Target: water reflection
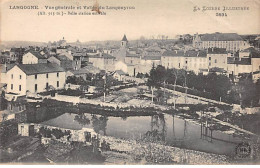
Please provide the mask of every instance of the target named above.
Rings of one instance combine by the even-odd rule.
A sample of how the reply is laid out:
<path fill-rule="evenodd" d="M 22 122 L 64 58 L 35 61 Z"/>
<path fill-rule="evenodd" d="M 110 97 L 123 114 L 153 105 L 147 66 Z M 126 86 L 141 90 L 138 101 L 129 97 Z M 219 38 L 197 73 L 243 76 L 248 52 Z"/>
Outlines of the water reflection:
<path fill-rule="evenodd" d="M 80 114 L 75 115 L 74 120 L 78 122 L 79 124 L 83 126 L 91 124 L 90 123 L 90 119 L 88 118 L 87 117 L 84 113 Z"/>
<path fill-rule="evenodd" d="M 150 132 L 149 130 L 145 133 L 144 134 L 142 139 L 148 141 L 155 142 L 160 141 L 165 142 L 166 132 L 166 124 L 164 115 L 155 115 L 151 116 L 151 121 L 150 126 L 151 124 L 151 128 Z"/>
<path fill-rule="evenodd" d="M 106 128 L 107 130 L 106 126 L 107 128 L 108 117 L 106 116 L 102 116 L 98 117 L 97 115 L 92 115 L 91 122 L 92 120 L 92 125 L 95 132 L 100 133 L 100 131 L 103 131 L 103 134 L 106 135 Z"/>
<path fill-rule="evenodd" d="M 240 140 L 232 136 L 216 131 L 213 132 L 213 142 L 210 143 L 201 138 L 201 125 L 195 124 L 186 120 L 180 119 L 175 115 L 171 115 L 163 114 L 165 115 L 143 116 L 119 117 L 109 117 L 100 115 L 96 115 L 88 113 L 82 114 L 72 114 L 66 113 L 56 118 L 43 122 L 43 124 L 72 129 L 92 128 L 95 132 L 109 136 L 126 139 L 143 139 L 160 142 L 175 146 L 188 148 L 190 149 L 199 150 L 221 154 L 229 154 L 233 152 L 236 146 L 236 142 L 240 142 Z"/>

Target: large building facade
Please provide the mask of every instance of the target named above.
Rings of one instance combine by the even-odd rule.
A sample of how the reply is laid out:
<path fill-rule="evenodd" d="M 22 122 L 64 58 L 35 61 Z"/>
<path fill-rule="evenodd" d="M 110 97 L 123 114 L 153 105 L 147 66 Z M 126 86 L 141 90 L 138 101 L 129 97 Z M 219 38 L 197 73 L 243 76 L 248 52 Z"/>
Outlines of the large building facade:
<path fill-rule="evenodd" d="M 193 50 L 187 51 L 180 50 L 176 50 L 174 51 L 165 51 L 162 56 L 161 59 L 161 65 L 165 67 L 171 69 L 171 68 L 180 69 L 184 69 L 189 71 L 193 71 L 196 73 L 198 73 L 203 70 L 208 69 L 208 64 L 207 55 L 206 51 L 202 50 L 203 51 L 197 51 Z"/>
<path fill-rule="evenodd" d="M 236 33 L 214 33 L 212 34 L 204 34 L 202 35 L 196 34 L 193 39 L 193 47 L 196 48 L 200 49 L 215 48 L 224 48 L 228 51 L 233 51 L 233 52 L 245 49 L 251 46 L 250 45 L 247 41 L 245 41 Z"/>

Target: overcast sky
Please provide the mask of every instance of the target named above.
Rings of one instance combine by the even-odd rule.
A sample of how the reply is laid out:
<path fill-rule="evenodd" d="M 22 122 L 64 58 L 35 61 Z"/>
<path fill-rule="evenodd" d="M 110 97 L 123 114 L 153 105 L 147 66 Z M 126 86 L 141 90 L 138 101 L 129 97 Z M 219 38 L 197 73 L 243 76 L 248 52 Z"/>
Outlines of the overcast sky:
<path fill-rule="evenodd" d="M 1 41 L 41 41 L 41 42 L 56 41 L 64 37 L 68 41 L 72 42 L 78 39 L 82 42 L 97 40 L 120 40 L 125 33 L 130 40 L 138 39 L 142 35 L 146 37 L 156 36 L 160 34 L 174 37 L 178 34 L 194 33 L 235 32 L 241 34 L 253 34 L 260 33 L 260 5 L 259 0 L 99 0 L 99 5 L 104 6 L 134 6 L 135 10 L 118 11 L 112 10 L 102 10 L 108 14 L 104 16 L 37 16 L 37 10 L 10 10 L 8 5 L 39 5 L 40 11 L 51 12 L 44 10 L 44 5 L 57 6 L 65 6 L 93 5 L 94 0 L 25 0 L 1 0 Z M 193 12 L 194 6 L 202 7 L 203 6 L 219 6 L 222 10 L 223 6 L 236 7 L 249 7 L 249 11 L 227 11 L 227 17 L 217 17 L 215 11 L 197 12 Z"/>

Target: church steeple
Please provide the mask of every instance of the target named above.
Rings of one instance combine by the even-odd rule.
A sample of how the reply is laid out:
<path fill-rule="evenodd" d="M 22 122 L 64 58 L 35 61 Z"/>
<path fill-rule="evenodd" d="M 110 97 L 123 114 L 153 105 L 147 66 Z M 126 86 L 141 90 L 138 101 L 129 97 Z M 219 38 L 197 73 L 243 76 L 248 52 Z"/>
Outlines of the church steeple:
<path fill-rule="evenodd" d="M 126 48 L 128 43 L 128 41 L 125 34 L 124 35 L 121 41 L 121 47 L 122 47 Z"/>

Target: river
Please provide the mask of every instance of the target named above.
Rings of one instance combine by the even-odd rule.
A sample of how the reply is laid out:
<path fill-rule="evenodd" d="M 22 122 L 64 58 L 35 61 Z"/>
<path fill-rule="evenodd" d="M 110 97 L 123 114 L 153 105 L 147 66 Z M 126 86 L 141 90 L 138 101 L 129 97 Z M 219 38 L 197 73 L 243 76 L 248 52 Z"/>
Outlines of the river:
<path fill-rule="evenodd" d="M 108 136 L 112 136 L 117 138 L 132 139 L 139 139 L 144 136 L 144 135 L 156 130 L 163 138 L 167 145 L 207 152 L 212 153 L 230 155 L 234 155 L 237 144 L 241 142 L 239 138 L 217 131 L 213 131 L 212 134 L 213 140 L 209 137 L 201 137 L 201 126 L 192 122 L 167 114 L 151 116 L 133 116 L 125 118 L 119 117 L 107 117 L 98 115 L 94 115 L 87 113 L 81 115 L 66 113 L 58 117 L 41 123 L 41 124 L 64 128 L 73 129 L 80 129 L 84 127 L 91 128 L 100 133 Z"/>

